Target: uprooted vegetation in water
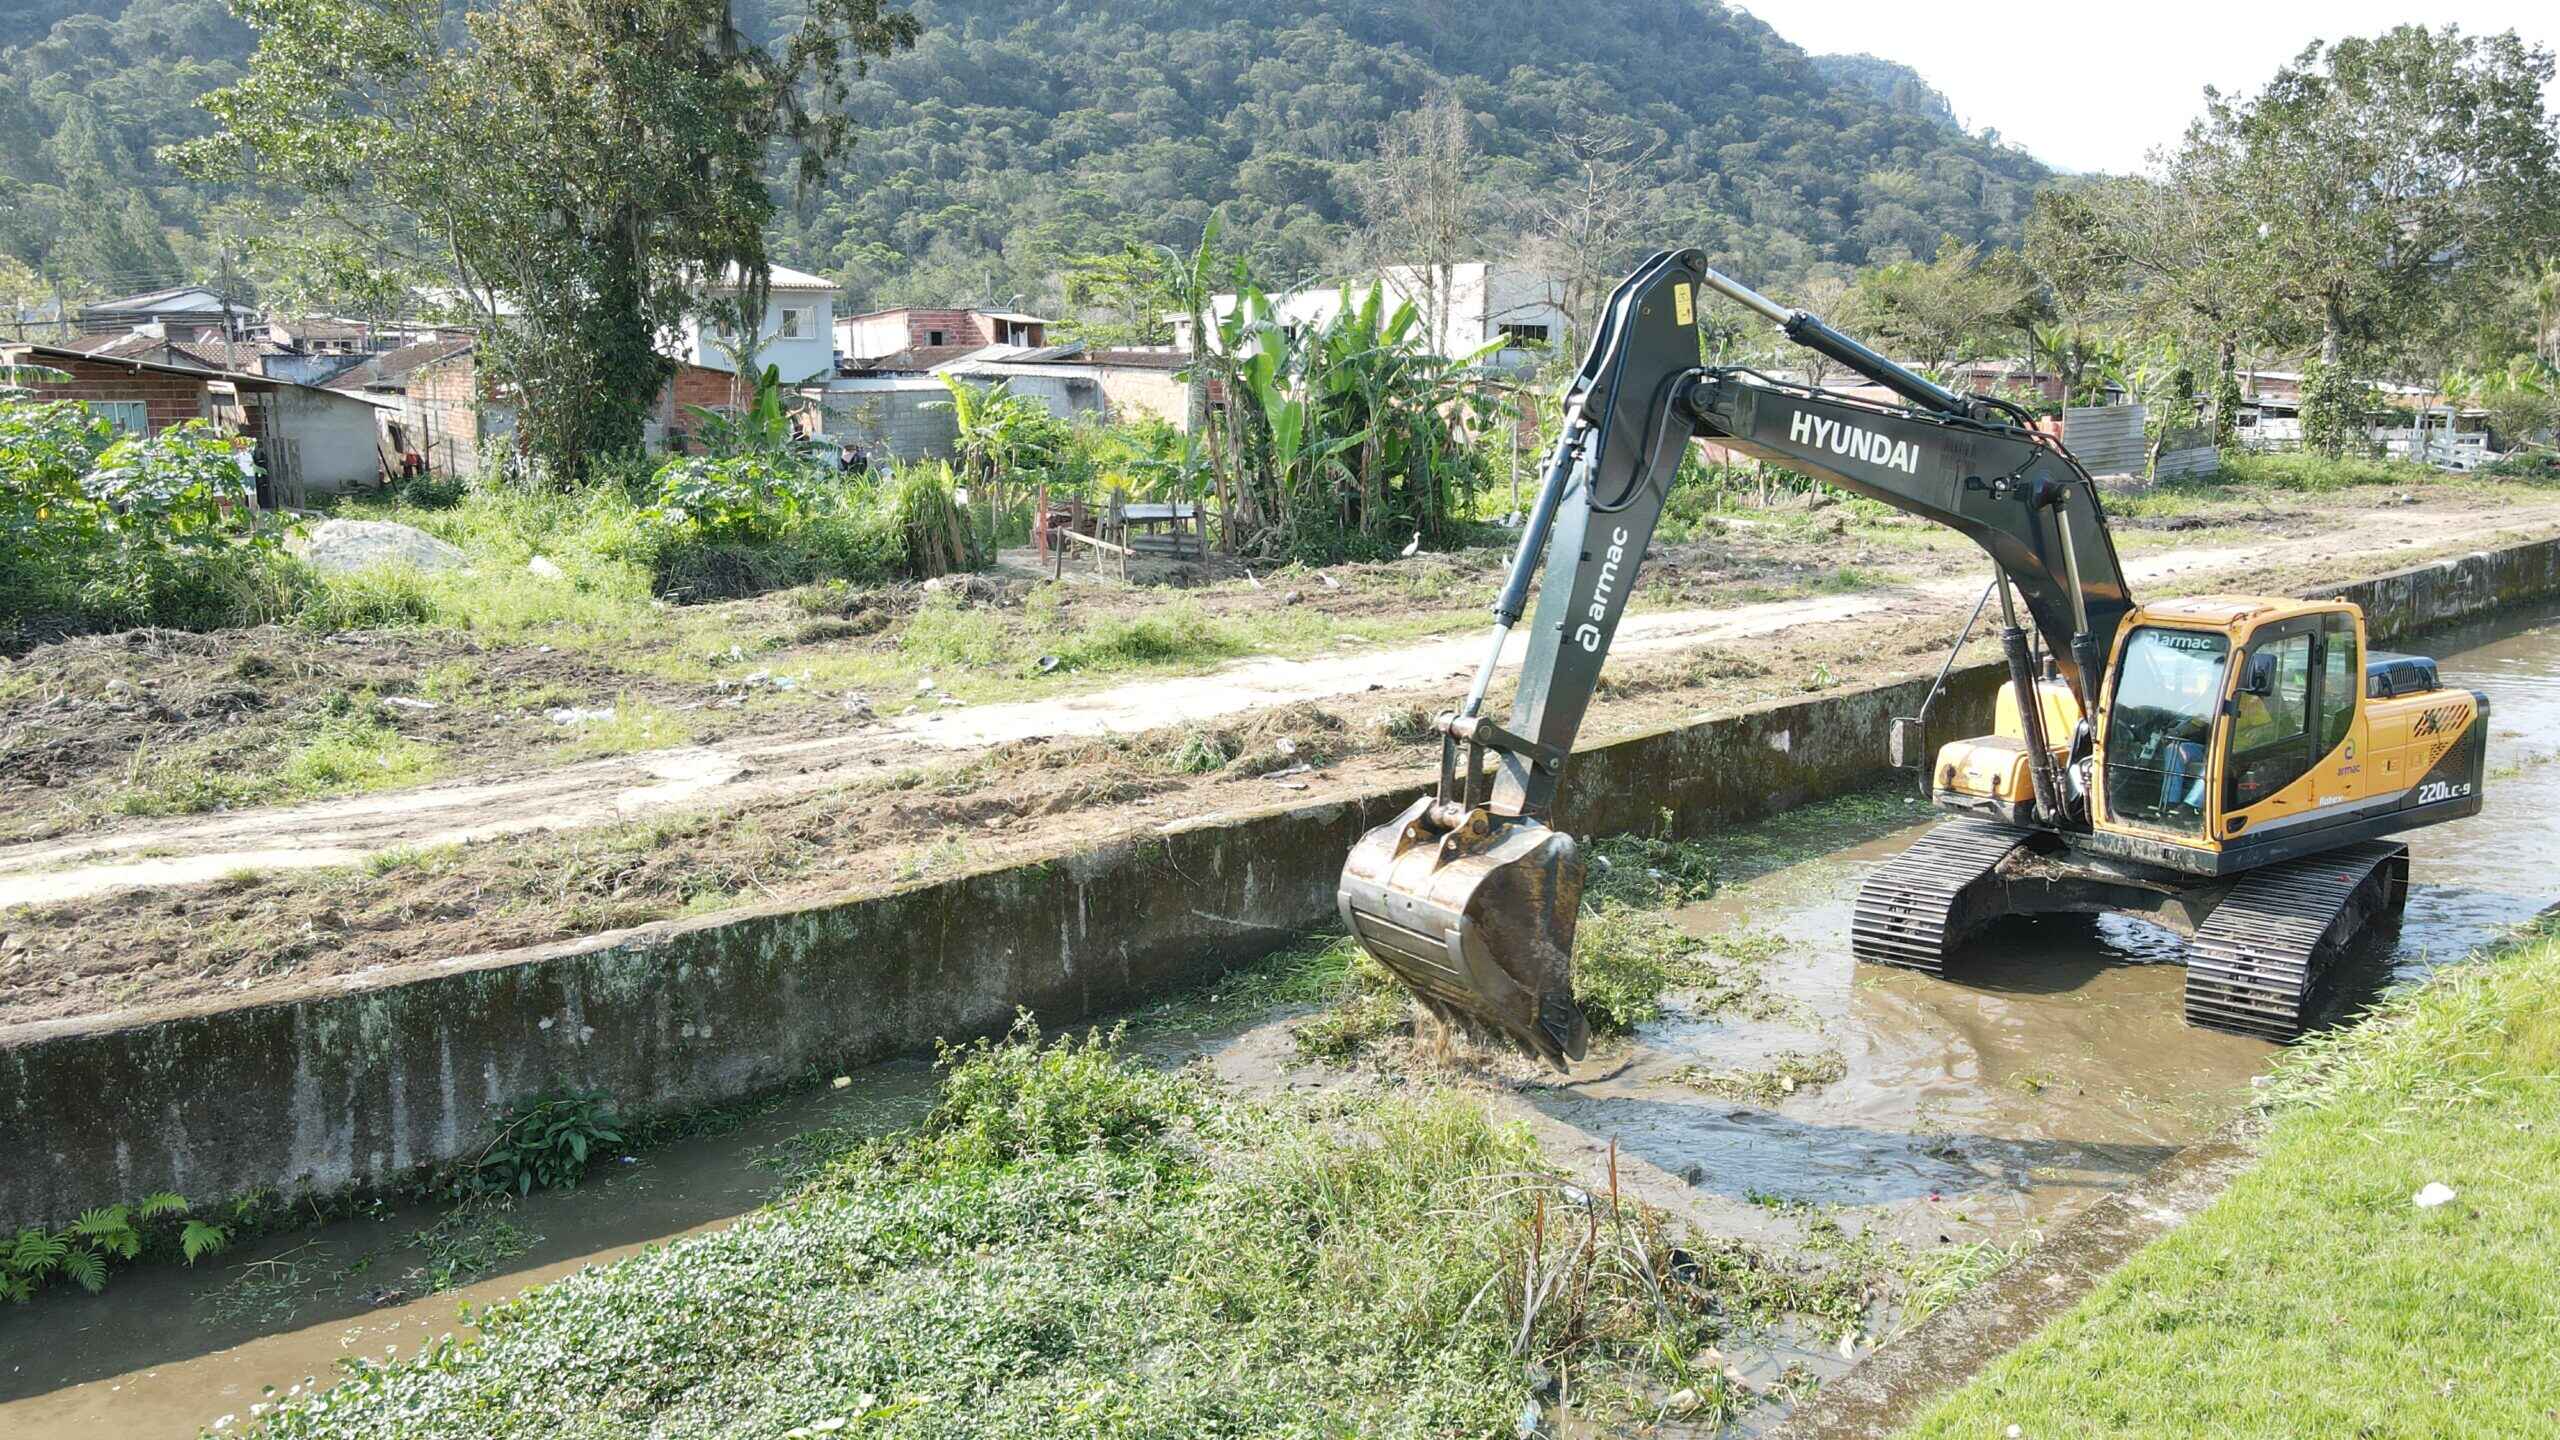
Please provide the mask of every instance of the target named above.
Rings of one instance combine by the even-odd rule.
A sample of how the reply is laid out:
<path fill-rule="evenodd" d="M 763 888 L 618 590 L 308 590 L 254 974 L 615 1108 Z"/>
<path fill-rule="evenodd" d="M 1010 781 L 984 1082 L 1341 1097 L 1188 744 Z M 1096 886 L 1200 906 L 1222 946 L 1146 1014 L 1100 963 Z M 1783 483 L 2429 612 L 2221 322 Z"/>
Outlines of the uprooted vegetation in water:
<path fill-rule="evenodd" d="M 1667 912 L 1714 893 L 1717 868 L 1705 845 L 1657 837 L 1619 836 L 1595 841 L 1575 939 L 1574 992 L 1595 1037 L 1623 1037 L 1674 1009 L 1703 1016 L 1735 1012 L 1764 1017 L 1782 1002 L 1764 981 L 1763 969 L 1780 947 L 1775 938 L 1748 932 L 1702 938 L 1679 927 Z M 1293 1027 L 1299 1052 L 1306 1059 L 1339 1062 L 1376 1055 L 1385 1040 L 1416 1032 L 1416 1012 L 1402 983 L 1347 936 L 1320 938 L 1285 953 L 1220 989 L 1267 1004 L 1313 1004 L 1322 1008 Z"/>
<path fill-rule="evenodd" d="M 1754 1068 L 1683 1065 L 1672 1073 L 1673 1081 L 1720 1097 L 1774 1105 L 1789 1096 L 1819 1088 L 1845 1077 L 1845 1060 L 1835 1051 L 1811 1052 L 1790 1051 L 1772 1057 L 1764 1064 Z"/>
<path fill-rule="evenodd" d="M 396 1362 L 349 1361 L 343 1383 L 260 1416 L 253 1433 L 296 1440 L 648 1434 L 669 1437 L 854 1434 L 900 1437 L 1473 1434 L 1508 1428 L 1532 1401 L 1599 1421 L 1663 1415 L 1716 1424 L 1752 1397 L 1716 1365 L 1716 1342 L 1789 1322 L 1827 1332 L 1861 1323 L 1875 1282 L 1851 1268 L 1800 1269 L 1733 1242 L 1696 1239 L 1630 1196 L 1572 1188 L 1541 1160 L 1527 1133 L 1448 1093 L 1248 1099 L 1193 1071 L 1153 1071 L 1098 1038 L 1044 1045 L 1026 1023 L 1010 1043 L 948 1051 L 941 1103 L 914 1132 L 850 1145 L 796 1194 L 725 1231 L 680 1239 L 479 1312 L 478 1334 Z"/>

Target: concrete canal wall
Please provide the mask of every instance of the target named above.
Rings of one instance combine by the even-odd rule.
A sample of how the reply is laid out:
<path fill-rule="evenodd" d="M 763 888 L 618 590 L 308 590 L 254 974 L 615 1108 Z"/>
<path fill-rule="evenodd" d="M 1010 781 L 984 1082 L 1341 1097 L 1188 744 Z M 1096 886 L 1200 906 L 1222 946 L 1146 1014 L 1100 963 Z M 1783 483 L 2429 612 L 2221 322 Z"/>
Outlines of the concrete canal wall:
<path fill-rule="evenodd" d="M 167 1189 L 204 1201 L 264 1188 L 325 1193 L 382 1183 L 477 1151 L 494 1109 L 547 1088 L 603 1090 L 633 1112 L 699 1109 L 921 1046 L 1004 1029 L 1021 1006 L 1054 1027 L 1118 1009 L 1257 957 L 1333 917 L 1337 870 L 1352 841 L 1413 798 L 1407 784 L 1337 799 L 1204 817 L 1103 847 L 882 893 L 779 904 L 531 948 L 397 967 L 250 1003 L 194 1004 L 0 1028 L 0 1229 L 68 1218 L 84 1208 Z M 1925 678 L 1761 705 L 1611 741 L 1578 754 L 1563 825 L 1581 835 L 1654 828 L 1668 809 L 1675 834 L 1694 835 L 1873 783 L 1883 771 L 1887 722 L 1918 707 Z M 2366 605 L 2378 641 L 2560 592 L 2560 540 L 2478 555 L 2327 590 Z M 1937 738 L 1987 729 L 1997 670 L 1978 665 L 1957 671 L 1931 727 Z"/>

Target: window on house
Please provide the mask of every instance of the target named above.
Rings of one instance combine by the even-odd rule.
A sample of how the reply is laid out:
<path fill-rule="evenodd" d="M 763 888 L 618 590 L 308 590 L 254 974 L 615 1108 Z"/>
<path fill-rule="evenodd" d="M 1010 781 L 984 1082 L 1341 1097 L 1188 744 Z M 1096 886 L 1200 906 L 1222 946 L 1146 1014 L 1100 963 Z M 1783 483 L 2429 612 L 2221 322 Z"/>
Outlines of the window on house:
<path fill-rule="evenodd" d="M 941 330 L 929 330 L 927 333 L 926 342 L 928 346 L 943 346 L 946 342 L 946 332 Z"/>
<path fill-rule="evenodd" d="M 1502 323 L 1497 327 L 1508 348 L 1544 348 L 1549 345 L 1551 337 L 1550 326 L 1543 324 L 1515 323 Z"/>
<path fill-rule="evenodd" d="M 138 436 L 145 435 L 148 429 L 147 404 L 140 401 L 90 401 L 84 403 L 88 410 L 114 423 L 123 434 Z"/>
<path fill-rule="evenodd" d="M 814 306 L 793 306 L 781 308 L 778 330 L 778 338 L 786 340 L 798 340 L 813 336 L 817 331 L 816 310 Z"/>

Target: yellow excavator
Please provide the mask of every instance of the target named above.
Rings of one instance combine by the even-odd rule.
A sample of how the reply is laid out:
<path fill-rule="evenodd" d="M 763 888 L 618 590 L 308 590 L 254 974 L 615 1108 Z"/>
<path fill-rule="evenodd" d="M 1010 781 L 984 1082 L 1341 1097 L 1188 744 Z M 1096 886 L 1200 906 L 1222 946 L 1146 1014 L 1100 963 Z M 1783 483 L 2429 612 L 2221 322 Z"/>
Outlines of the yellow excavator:
<path fill-rule="evenodd" d="M 1463 704 L 1437 721 L 1444 745 L 1438 789 L 1359 841 L 1343 868 L 1338 904 L 1349 931 L 1444 1021 L 1513 1041 L 1561 1069 L 1588 1048 L 1570 974 L 1584 863 L 1552 819 L 1574 742 L 1684 448 L 1699 437 L 1961 531 L 1989 553 L 1996 571 L 1974 618 L 1997 596 L 2007 677 L 1995 700 L 1993 733 L 1928 747 L 1930 714 L 1943 694 L 1954 650 L 1916 715 L 1892 720 L 1891 763 L 1921 769 L 1931 801 L 1952 815 L 1864 881 L 1854 906 L 1853 947 L 1860 960 L 1945 975 L 1969 938 L 1997 917 L 2040 912 L 2130 913 L 2188 936 L 2185 1011 L 2189 1023 L 2286 1040 L 2300 1034 L 2339 950 L 2406 900 L 2407 848 L 2381 837 L 2479 812 L 2485 775 L 2487 697 L 2442 686 L 2432 660 L 2375 652 L 2352 603 L 2221 595 L 2137 606 L 2128 595 L 2096 483 L 2068 450 L 2007 399 L 1950 392 L 1820 321 L 1718 274 L 1695 250 L 1658 253 L 1619 287 L 1564 401 L 1564 423 L 1499 599 L 1488 649 Z M 1700 313 L 1720 295 L 1896 397 L 1882 403 L 1737 367 L 1701 365 Z M 1543 559 L 1534 615 L 1508 723 L 1482 713 L 1506 640 L 1525 612 Z"/>

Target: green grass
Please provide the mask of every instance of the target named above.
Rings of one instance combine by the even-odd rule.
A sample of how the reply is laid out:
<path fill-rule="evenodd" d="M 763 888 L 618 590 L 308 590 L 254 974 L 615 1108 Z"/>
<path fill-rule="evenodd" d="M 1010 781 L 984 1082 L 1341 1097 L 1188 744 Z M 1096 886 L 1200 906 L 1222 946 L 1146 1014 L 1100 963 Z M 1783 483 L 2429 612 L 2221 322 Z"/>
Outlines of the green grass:
<path fill-rule="evenodd" d="M 1155 1072 L 1100 1041 L 1043 1046 L 1026 1030 L 1009 1044 L 949 1052 L 941 1102 L 915 1130 L 844 1147 L 803 1190 L 723 1231 L 680 1238 L 477 1312 L 478 1334 L 392 1361 L 350 1360 L 334 1389 L 287 1399 L 248 1429 L 270 1437 L 666 1437 L 853 1435 L 884 1437 L 1432 1436 L 1506 1434 L 1531 1394 L 1530 1367 L 1567 1371 L 1578 1412 L 1606 1423 L 1658 1415 L 1650 1397 L 1691 1390 L 1685 1410 L 1710 1421 L 1742 1403 L 1705 1356 L 1717 1340 L 1791 1320 L 1825 1334 L 1859 1322 L 1867 1304 L 1862 1276 L 1774 1266 L 1743 1245 L 1676 1235 L 1663 1216 L 1609 1191 L 1573 1200 L 1520 1125 L 1495 1123 L 1477 1103 L 1440 1092 L 1247 1100 L 1196 1071 Z"/>
<path fill-rule="evenodd" d="M 2547 923 L 2501 953 L 2442 971 L 2428 985 L 2390 1000 L 2366 1024 L 2304 1045 L 2279 1070 L 2262 1157 L 2207 1210 L 2130 1260 L 2073 1310 L 1923 1417 L 1911 1437 L 2138 1435 L 2244 1437 L 2518 1437 L 2560 1434 L 2560 936 Z M 2456 1200 L 2421 1211 L 2412 1197 L 2431 1181 L 2453 1186 Z"/>
<path fill-rule="evenodd" d="M 242 806 L 285 803 L 422 783 L 436 774 L 444 760 L 440 748 L 402 735 L 368 694 L 349 698 L 346 710 L 307 717 L 280 747 L 243 754 L 200 742 L 163 753 L 137 751 L 111 804 L 116 813 L 139 816 L 189 814 Z"/>
<path fill-rule="evenodd" d="M 613 703 L 611 717 L 562 728 L 571 738 L 555 749 L 555 758 L 570 760 L 603 757 L 664 749 L 689 743 L 697 732 L 694 719 L 625 693 Z"/>
<path fill-rule="evenodd" d="M 2109 512 L 2121 517 L 2210 519 L 2218 513 L 2258 510 L 2306 496 L 2329 495 L 2362 487 L 2428 495 L 2455 492 L 2510 499 L 2548 499 L 2550 487 L 2513 479 L 2445 472 L 2407 460 L 2346 457 L 2334 460 L 2299 453 L 2243 454 L 2228 455 L 2219 471 L 2211 476 L 2163 481 L 2144 493 L 2109 499 Z M 2198 540 L 2193 531 L 2183 538 Z"/>

